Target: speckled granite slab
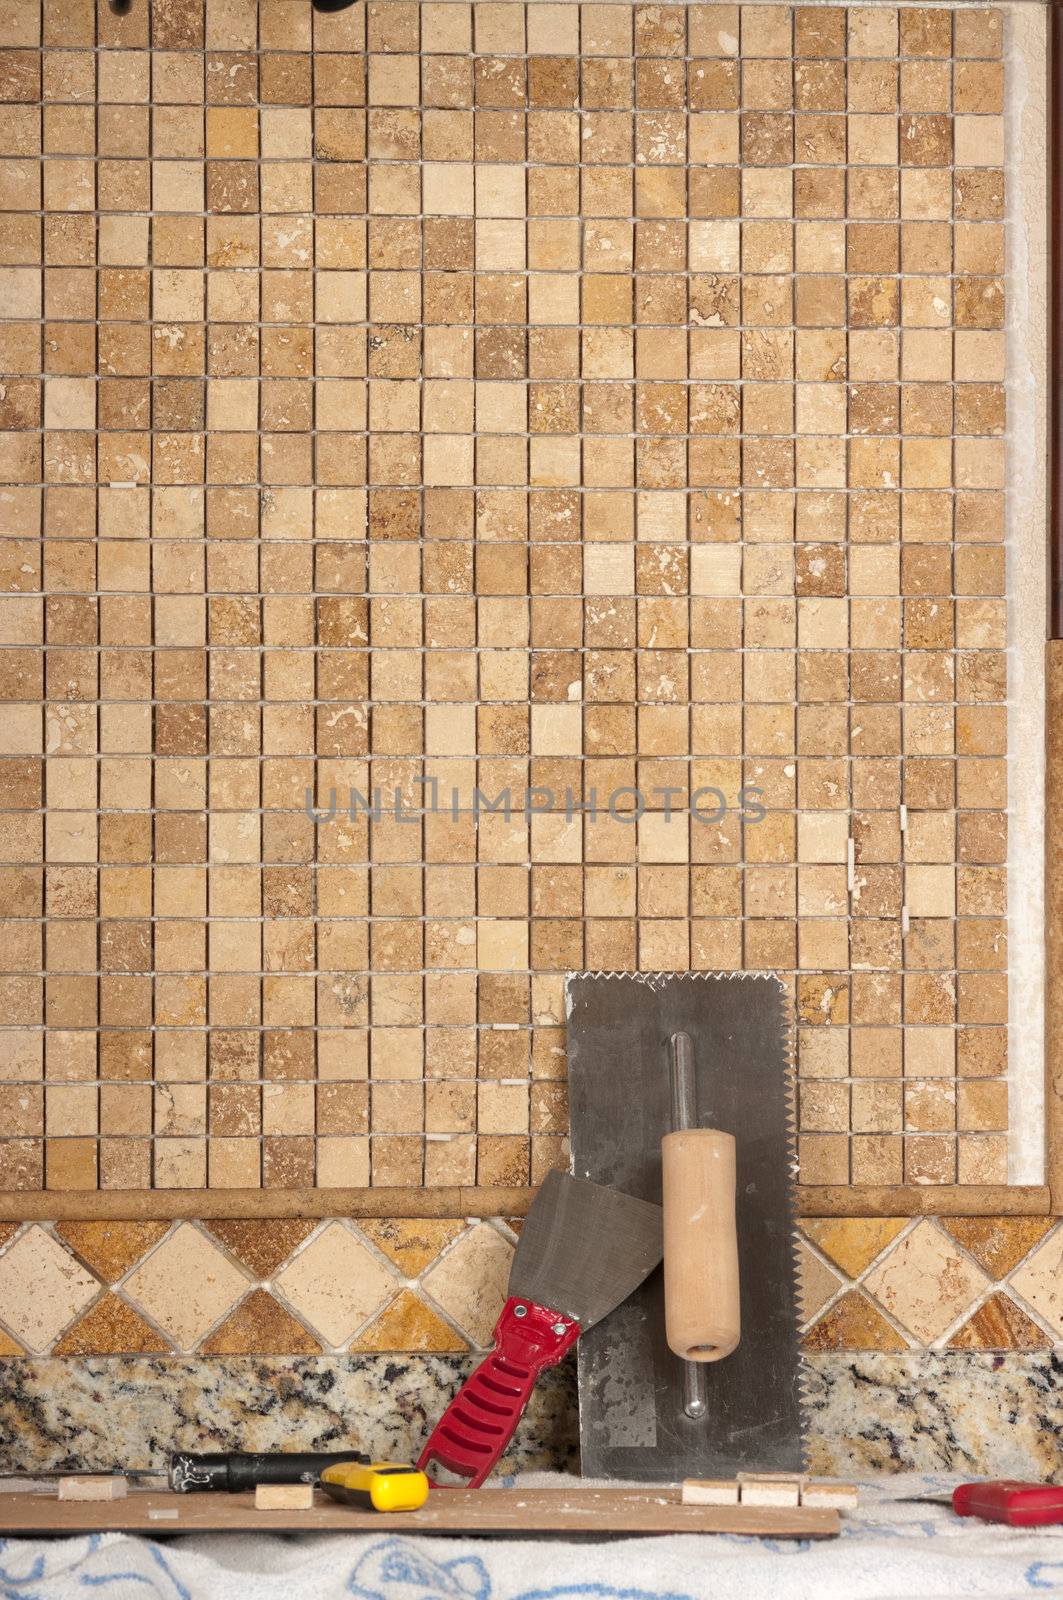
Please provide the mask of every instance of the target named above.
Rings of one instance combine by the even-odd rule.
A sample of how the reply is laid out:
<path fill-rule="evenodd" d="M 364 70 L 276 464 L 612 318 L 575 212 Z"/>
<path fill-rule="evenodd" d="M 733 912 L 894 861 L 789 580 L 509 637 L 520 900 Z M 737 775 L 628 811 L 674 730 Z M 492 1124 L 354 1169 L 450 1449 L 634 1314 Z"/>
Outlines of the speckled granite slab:
<path fill-rule="evenodd" d="M 186 1359 L 138 1357 L 0 1361 L 0 1471 L 158 1466 L 172 1449 L 214 1450 L 240 1448 L 253 1450 L 362 1448 L 378 1459 L 411 1460 L 473 1360 L 457 1356 L 366 1356 L 353 1357 Z M 574 1369 L 566 1366 L 543 1376 L 519 1428 L 510 1461 L 529 1468 L 575 1467 L 577 1430 Z"/>
<path fill-rule="evenodd" d="M 356 1444 L 380 1458 L 411 1459 L 472 1359 L 464 1356 L 309 1358 L 9 1360 L 0 1363 L 0 1471 L 157 1466 L 171 1449 L 336 1449 Z M 1056 1354 L 938 1354 L 917 1352 L 813 1356 L 809 1362 L 811 1465 L 817 1473 L 861 1477 L 904 1470 L 1038 1476 L 1056 1468 L 1063 1439 L 1063 1363 Z M 541 1381 L 504 1465 L 516 1469 L 578 1469 L 574 1371 L 568 1363 Z"/>

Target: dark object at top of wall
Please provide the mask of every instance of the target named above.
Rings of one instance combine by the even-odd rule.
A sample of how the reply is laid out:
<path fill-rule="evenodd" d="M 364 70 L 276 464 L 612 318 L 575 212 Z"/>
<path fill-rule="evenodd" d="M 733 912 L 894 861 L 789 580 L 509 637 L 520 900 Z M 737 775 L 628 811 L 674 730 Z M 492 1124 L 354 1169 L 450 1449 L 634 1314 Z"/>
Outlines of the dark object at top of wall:
<path fill-rule="evenodd" d="M 342 11 L 352 4 L 354 0 L 312 0 L 313 8 L 319 11 L 329 13 Z M 133 0 L 109 0 L 109 5 L 112 12 L 119 15 L 128 13 L 132 8 Z M 150 5 L 150 0 L 145 1 Z"/>

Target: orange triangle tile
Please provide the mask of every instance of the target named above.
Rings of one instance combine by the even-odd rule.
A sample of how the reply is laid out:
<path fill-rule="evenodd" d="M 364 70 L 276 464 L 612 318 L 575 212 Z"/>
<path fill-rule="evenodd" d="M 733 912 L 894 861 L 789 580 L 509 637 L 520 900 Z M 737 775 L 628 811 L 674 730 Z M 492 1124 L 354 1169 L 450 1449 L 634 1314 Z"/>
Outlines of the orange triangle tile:
<path fill-rule="evenodd" d="M 14 1236 L 21 1224 L 17 1223 L 0 1223 L 0 1250 Z"/>
<path fill-rule="evenodd" d="M 803 1233 L 850 1277 L 857 1277 L 897 1236 L 907 1223 L 907 1218 L 854 1218 L 822 1218 L 800 1219 L 798 1226 Z"/>
<path fill-rule="evenodd" d="M 0 1330 L 0 1357 L 20 1356 L 25 1354 L 24 1350 L 18 1345 L 2 1330 Z"/>
<path fill-rule="evenodd" d="M 350 1346 L 351 1351 L 463 1351 L 469 1348 L 465 1340 L 409 1290 L 404 1290 L 362 1333 Z"/>
<path fill-rule="evenodd" d="M 90 1268 L 109 1284 L 116 1282 L 169 1230 L 166 1222 L 103 1221 L 85 1222 L 70 1221 L 57 1223 L 56 1232 Z"/>
<path fill-rule="evenodd" d="M 854 1290 L 843 1296 L 813 1326 L 804 1337 L 804 1348 L 811 1351 L 860 1350 L 895 1351 L 907 1349 L 906 1343 L 862 1292 Z"/>
<path fill-rule="evenodd" d="M 67 1332 L 54 1348 L 53 1355 L 66 1356 L 172 1353 L 172 1348 L 165 1338 L 118 1295 L 109 1293 L 91 1307 Z"/>
<path fill-rule="evenodd" d="M 318 1224 L 312 1220 L 283 1219 L 256 1219 L 241 1221 L 219 1220 L 210 1221 L 205 1225 L 231 1253 L 260 1279 L 269 1279 L 291 1253 L 308 1238 Z"/>
<path fill-rule="evenodd" d="M 1052 1343 L 1051 1339 L 1007 1294 L 993 1293 L 948 1342 L 948 1348 L 974 1350 L 1031 1350 L 1048 1348 Z"/>
<path fill-rule="evenodd" d="M 464 1220 L 426 1219 L 371 1219 L 358 1222 L 359 1230 L 396 1264 L 406 1278 L 413 1279 L 419 1276 L 431 1263 L 466 1227 Z"/>
<path fill-rule="evenodd" d="M 1040 1216 L 991 1216 L 941 1219 L 941 1224 L 996 1281 L 1006 1276 L 1054 1225 L 1055 1218 Z"/>
<path fill-rule="evenodd" d="M 320 1354 L 321 1346 L 311 1333 L 276 1300 L 264 1290 L 255 1289 L 199 1347 L 199 1353 L 211 1355 L 282 1354 Z"/>

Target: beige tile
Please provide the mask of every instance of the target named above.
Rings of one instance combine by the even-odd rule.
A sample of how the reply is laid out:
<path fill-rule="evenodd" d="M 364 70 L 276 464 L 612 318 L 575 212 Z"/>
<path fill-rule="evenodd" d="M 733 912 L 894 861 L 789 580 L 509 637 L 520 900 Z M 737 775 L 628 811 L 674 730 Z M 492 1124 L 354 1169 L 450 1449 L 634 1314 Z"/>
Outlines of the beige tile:
<path fill-rule="evenodd" d="M 1012 1275 L 1009 1281 L 1013 1290 L 1059 1334 L 1063 1336 L 1063 1230 L 1057 1227 L 1049 1236 Z"/>
<path fill-rule="evenodd" d="M 864 1280 L 865 1287 L 894 1318 L 925 1344 L 937 1339 L 987 1288 L 990 1280 L 930 1221 L 921 1220 L 872 1270 Z"/>
<path fill-rule="evenodd" d="M 844 1281 L 823 1262 L 803 1241 L 799 1241 L 797 1248 L 800 1316 L 805 1323 L 810 1322 L 822 1312 L 824 1306 L 842 1286 Z"/>
<path fill-rule="evenodd" d="M 472 1224 L 424 1275 L 421 1282 L 424 1291 L 462 1330 L 476 1349 L 489 1346 L 494 1325 L 505 1301 L 514 1248 L 496 1228 L 482 1222 Z"/>
<path fill-rule="evenodd" d="M 235 1303 L 248 1287 L 249 1279 L 218 1246 L 191 1224 L 181 1223 L 137 1268 L 122 1286 L 122 1293 L 165 1331 L 182 1350 L 191 1350 Z"/>
<path fill-rule="evenodd" d="M 339 1222 L 326 1223 L 287 1263 L 273 1280 L 277 1290 L 330 1347 L 345 1345 L 371 1317 L 377 1314 L 400 1287 L 400 1280 L 379 1257 L 364 1244 L 352 1229 Z"/>
<path fill-rule="evenodd" d="M 43 1353 L 100 1291 L 100 1283 L 44 1229 L 33 1226 L 15 1240 L 0 1257 L 0 1317 L 13 1335 L 33 1353 Z"/>

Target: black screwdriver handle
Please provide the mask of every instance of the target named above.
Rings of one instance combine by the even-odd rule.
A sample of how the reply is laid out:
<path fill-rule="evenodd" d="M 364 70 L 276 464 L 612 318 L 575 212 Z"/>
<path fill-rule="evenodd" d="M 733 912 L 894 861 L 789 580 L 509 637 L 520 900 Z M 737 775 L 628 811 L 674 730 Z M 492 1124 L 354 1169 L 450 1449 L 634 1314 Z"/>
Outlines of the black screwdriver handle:
<path fill-rule="evenodd" d="M 348 1462 L 364 1465 L 369 1463 L 371 1457 L 356 1451 L 326 1453 L 281 1451 L 254 1453 L 235 1452 L 203 1453 L 177 1452 L 171 1456 L 168 1468 L 170 1488 L 175 1492 L 218 1490 L 241 1492 L 250 1490 L 261 1484 L 317 1483 L 322 1472 L 331 1465 Z"/>

